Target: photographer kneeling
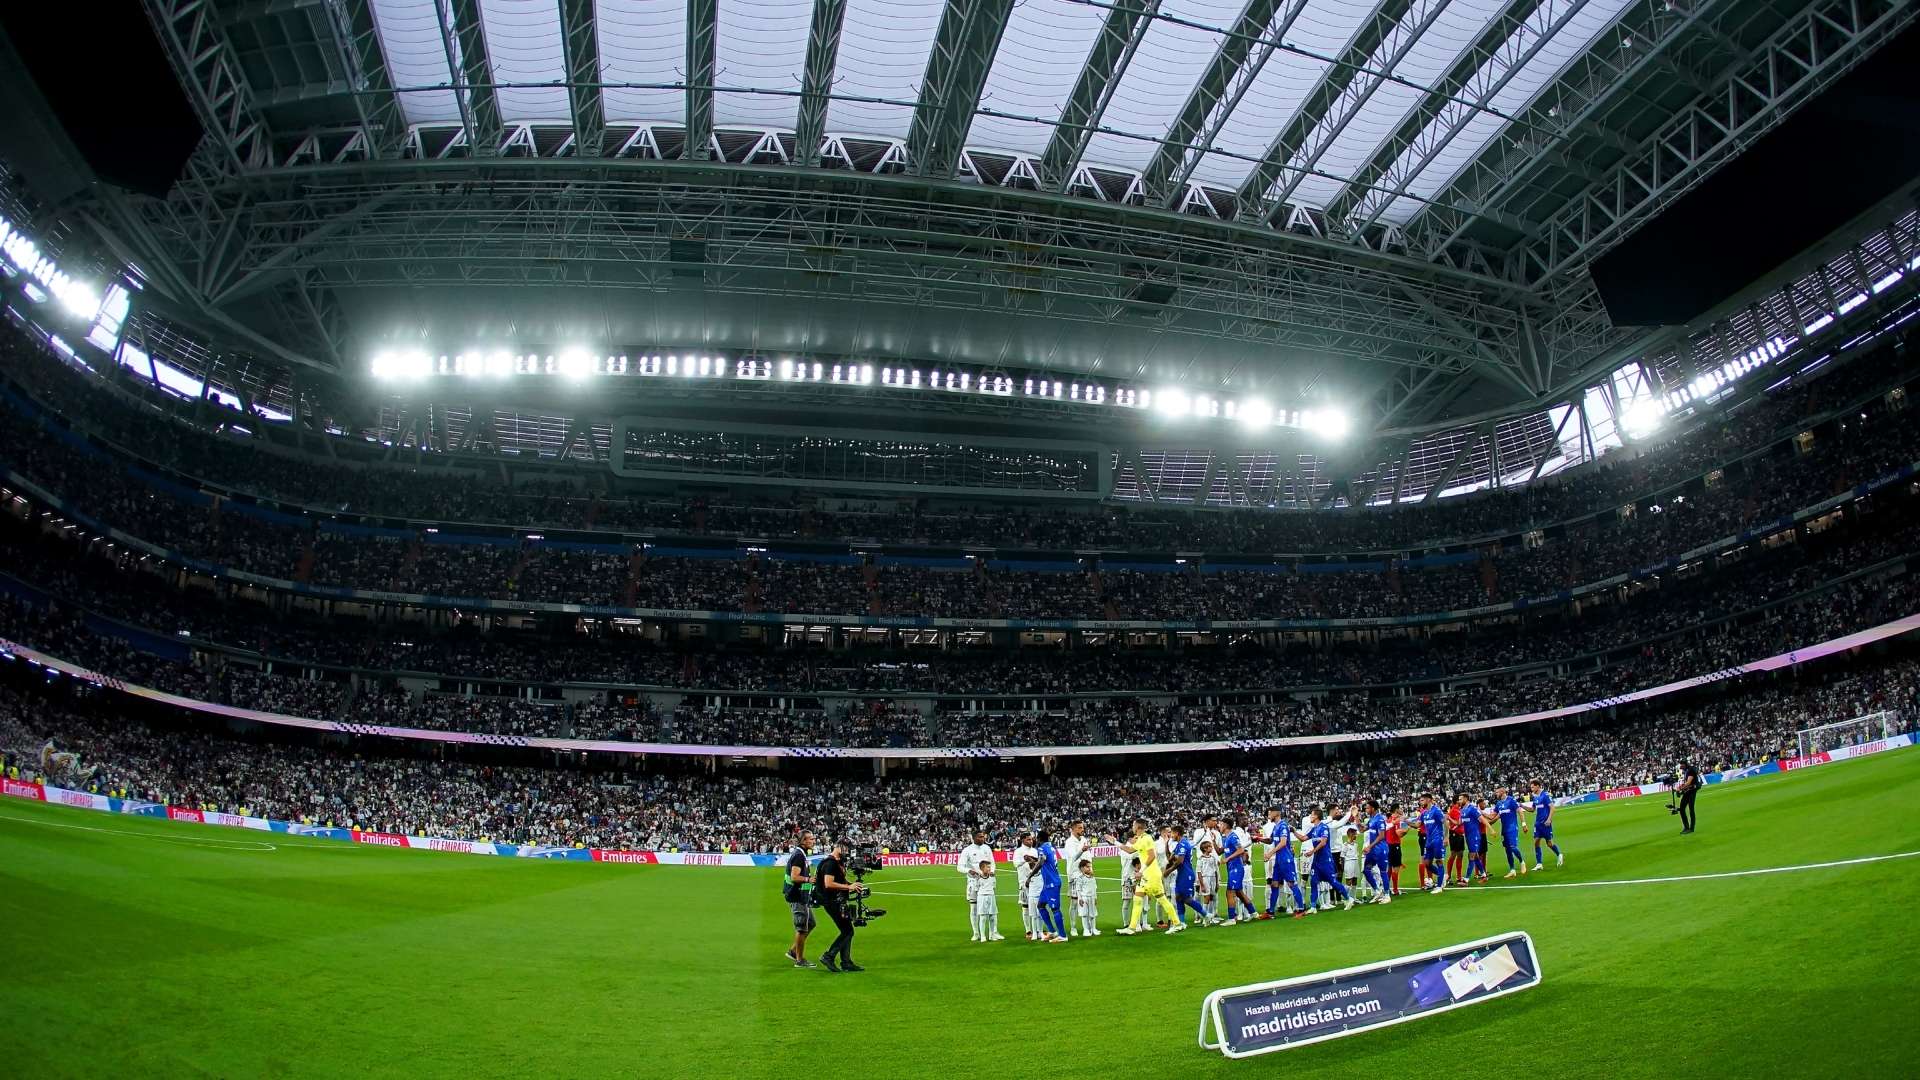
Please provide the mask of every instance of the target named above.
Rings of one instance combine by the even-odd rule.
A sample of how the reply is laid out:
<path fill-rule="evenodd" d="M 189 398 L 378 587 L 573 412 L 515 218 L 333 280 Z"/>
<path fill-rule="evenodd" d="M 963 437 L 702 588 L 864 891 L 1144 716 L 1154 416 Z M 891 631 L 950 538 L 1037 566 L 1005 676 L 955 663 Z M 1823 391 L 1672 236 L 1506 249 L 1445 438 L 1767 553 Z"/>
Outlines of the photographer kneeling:
<path fill-rule="evenodd" d="M 817 865 L 815 896 L 839 932 L 822 957 L 822 965 L 830 972 L 858 972 L 864 970 L 853 962 L 850 955 L 850 947 L 855 930 L 853 901 L 864 891 L 864 886 L 851 880 L 845 865 L 849 847 L 844 842 L 835 842 L 828 856 Z"/>

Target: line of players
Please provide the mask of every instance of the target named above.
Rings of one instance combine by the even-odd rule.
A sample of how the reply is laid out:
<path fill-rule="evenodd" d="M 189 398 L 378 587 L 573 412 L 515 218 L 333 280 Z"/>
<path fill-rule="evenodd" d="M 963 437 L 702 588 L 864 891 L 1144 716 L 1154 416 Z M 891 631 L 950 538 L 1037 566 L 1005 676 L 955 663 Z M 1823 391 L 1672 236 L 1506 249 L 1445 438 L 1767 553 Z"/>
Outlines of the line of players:
<path fill-rule="evenodd" d="M 1112 834 L 1095 839 L 1083 821 L 1073 821 L 1060 845 L 1045 831 L 1022 834 L 1011 858 L 1018 885 L 1019 907 L 1027 940 L 1065 943 L 1071 936 L 1098 937 L 1098 886 L 1091 853 L 1097 844 L 1122 845 L 1121 936 L 1145 933 L 1156 908 L 1167 934 L 1183 932 L 1191 912 L 1202 925 L 1214 926 L 1277 918 L 1284 900 L 1292 918 L 1304 918 L 1336 903 L 1349 910 L 1358 902 L 1386 904 L 1401 893 L 1402 839 L 1410 832 L 1418 833 L 1420 889 L 1436 894 L 1488 878 L 1487 853 L 1492 827 L 1498 823 L 1509 878 L 1527 873 L 1523 833 L 1533 832 L 1534 870 L 1544 870 L 1544 850 L 1552 850 L 1558 866 L 1565 861 L 1554 835 L 1552 797 L 1536 779 L 1524 804 L 1501 786 L 1485 807 L 1477 795 L 1459 793 L 1447 807 L 1425 794 L 1410 821 L 1398 806 L 1383 807 L 1370 800 L 1336 816 L 1331 808 L 1309 810 L 1296 829 L 1281 808 L 1270 808 L 1256 838 L 1239 815 L 1207 818 L 1190 838 L 1185 825 L 1166 825 L 1156 837 L 1144 819 L 1136 819 L 1125 842 Z M 994 853 L 985 832 L 976 832 L 973 843 L 961 852 L 955 867 L 964 876 L 973 941 L 1000 941 Z M 1266 846 L 1267 905 L 1259 912 L 1248 888 L 1255 839 Z M 1531 826 L 1522 821 L 1523 805 L 1534 812 Z M 1308 867 L 1304 893 L 1300 865 Z"/>

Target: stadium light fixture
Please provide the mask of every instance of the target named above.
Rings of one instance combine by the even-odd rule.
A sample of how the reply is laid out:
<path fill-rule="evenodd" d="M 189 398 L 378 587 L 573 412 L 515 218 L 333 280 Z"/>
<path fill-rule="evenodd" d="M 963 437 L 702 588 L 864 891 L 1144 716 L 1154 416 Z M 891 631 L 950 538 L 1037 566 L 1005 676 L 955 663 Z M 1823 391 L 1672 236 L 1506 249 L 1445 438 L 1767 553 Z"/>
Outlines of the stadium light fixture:
<path fill-rule="evenodd" d="M 575 348 L 562 351 L 557 360 L 559 373 L 568 379 L 577 380 L 583 379 L 593 372 L 593 359 L 582 349 Z"/>
<path fill-rule="evenodd" d="M 1273 426 L 1275 417 L 1274 409 L 1271 404 L 1261 398 L 1250 398 L 1239 402 L 1237 406 L 1237 419 L 1249 428 L 1258 430 Z"/>
<path fill-rule="evenodd" d="M 483 371 L 487 376 L 495 378 L 502 378 L 512 374 L 514 367 L 514 360 L 512 355 L 504 351 L 496 351 L 485 358 Z"/>
<path fill-rule="evenodd" d="M 1627 434 L 1636 438 L 1650 435 L 1661 427 L 1665 420 L 1665 411 L 1655 399 L 1643 399 L 1628 406 L 1622 417 L 1622 424 Z"/>
<path fill-rule="evenodd" d="M 1351 430 L 1351 421 L 1343 410 L 1331 407 L 1305 410 L 1300 417 L 1300 426 L 1311 433 L 1330 440 L 1338 440 L 1344 438 Z"/>
<path fill-rule="evenodd" d="M 1185 392 L 1177 388 L 1168 387 L 1154 392 L 1152 397 L 1153 407 L 1162 414 L 1172 418 L 1184 418 L 1192 412 L 1192 400 Z"/>

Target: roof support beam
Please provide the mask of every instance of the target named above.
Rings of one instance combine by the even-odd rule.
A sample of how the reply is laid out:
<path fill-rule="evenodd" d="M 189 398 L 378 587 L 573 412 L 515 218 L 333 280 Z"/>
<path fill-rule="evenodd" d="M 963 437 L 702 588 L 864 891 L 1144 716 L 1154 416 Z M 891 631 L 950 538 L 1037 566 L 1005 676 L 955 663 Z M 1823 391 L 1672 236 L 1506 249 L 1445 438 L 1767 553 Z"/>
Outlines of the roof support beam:
<path fill-rule="evenodd" d="M 906 144 L 909 166 L 917 175 L 938 179 L 952 178 L 981 93 L 1012 8 L 1013 0 L 948 0 L 928 60 L 921 91 Z"/>
<path fill-rule="evenodd" d="M 1334 103 L 1331 123 L 1320 125 L 1318 139 L 1302 147 L 1299 163 L 1282 174 L 1276 187 L 1269 192 L 1273 208 L 1268 215 L 1268 222 L 1278 221 L 1287 213 L 1297 190 L 1310 175 L 1314 175 L 1324 154 L 1341 138 L 1347 127 L 1364 108 L 1381 86 L 1385 85 L 1414 46 L 1447 8 L 1443 2 L 1431 4 L 1417 23 L 1408 26 L 1401 18 L 1385 31 L 1385 35 L 1373 52 L 1387 50 L 1387 57 L 1376 67 L 1360 72 L 1359 77 Z"/>
<path fill-rule="evenodd" d="M 1143 173 L 1148 204 L 1167 208 L 1173 204 L 1227 120 L 1306 5 L 1306 0 L 1251 0 L 1239 18 L 1234 33 L 1224 38 L 1209 67 L 1202 75 Z"/>
<path fill-rule="evenodd" d="M 1543 225 L 1537 238 L 1525 247 L 1523 270 L 1528 280 L 1540 283 L 1582 268 L 1793 111 L 1798 106 L 1916 19 L 1916 7 L 1905 0 L 1826 0 L 1788 20 L 1744 61 L 1724 71 L 1710 91 L 1646 138 L 1634 152 L 1613 166 L 1599 182 L 1562 206 Z"/>
<path fill-rule="evenodd" d="M 1160 0 L 1118 0 L 1108 10 L 1107 17 L 1070 94 L 1041 159 L 1040 172 L 1043 186 L 1050 192 L 1061 192 L 1079 165 L 1117 85 L 1154 22 Z"/>
<path fill-rule="evenodd" d="M 1685 6 L 1666 0 L 1636 0 L 1603 36 L 1580 55 L 1557 80 L 1538 96 L 1519 121 L 1502 131 L 1430 202 L 1421 204 L 1400 231 L 1410 251 L 1425 258 L 1439 258 L 1478 221 L 1492 218 L 1540 169 L 1567 160 L 1562 148 L 1578 134 L 1596 132 L 1600 115 L 1610 103 L 1649 76 L 1649 69 L 1658 67 L 1666 53 L 1719 6 L 1739 6 L 1736 0 L 1697 0 Z"/>
<path fill-rule="evenodd" d="M 326 6 L 327 20 L 354 98 L 355 107 L 369 142 L 369 155 L 379 159 L 398 157 L 407 133 L 407 124 L 385 58 L 371 6 L 371 0 L 335 0 Z"/>
<path fill-rule="evenodd" d="M 568 75 L 569 104 L 573 126 L 575 155 L 582 157 L 601 156 L 605 135 L 604 103 L 600 87 L 599 52 L 593 0 L 559 0 L 560 22 Z"/>
<path fill-rule="evenodd" d="M 1484 438 L 1491 438 L 1491 424 L 1480 426 L 1470 437 L 1463 441 L 1445 468 L 1425 491 L 1420 501 L 1424 504 L 1435 501 L 1439 495 L 1458 475 L 1470 459 L 1473 451 Z"/>
<path fill-rule="evenodd" d="M 497 151 L 502 135 L 502 123 L 493 86 L 492 74 L 477 0 L 436 0 L 434 6 L 440 22 L 443 45 L 456 82 L 455 97 L 460 107 L 467 145 L 474 156 L 491 156 Z"/>
<path fill-rule="evenodd" d="M 795 164 L 807 167 L 820 165 L 822 143 L 847 0 L 815 0 L 810 28 L 802 87 L 802 94 L 795 135 Z"/>
<path fill-rule="evenodd" d="M 1345 233 L 1352 237 L 1374 221 L 1507 84 L 1561 28 L 1585 6 L 1587 0 L 1577 0 L 1556 6 L 1556 0 L 1511 0 L 1457 60 L 1326 209 L 1330 229 L 1345 226 Z M 1514 39 L 1539 12 L 1555 12 L 1552 23 L 1516 43 Z M 1500 75 L 1474 86 L 1475 77 L 1498 58 L 1505 63 Z M 1444 118 L 1440 129 L 1422 139 L 1431 125 Z M 1471 105 L 1456 99 L 1471 92 Z M 1392 194 L 1376 191 L 1376 186 L 1385 186 Z M 1405 156 L 1407 163 L 1395 169 Z"/>
<path fill-rule="evenodd" d="M 714 121 L 714 87 L 716 73 L 717 25 L 717 0 L 687 0 L 685 78 L 687 83 L 685 109 L 685 144 L 681 157 L 691 160 L 709 160 L 712 156 Z"/>
<path fill-rule="evenodd" d="M 1411 7 L 1413 0 L 1382 0 L 1336 60 L 1324 72 L 1303 100 L 1289 123 L 1271 143 L 1260 164 L 1253 169 L 1238 191 L 1238 215 L 1244 220 L 1275 219 L 1285 212 L 1277 204 L 1269 205 L 1264 197 L 1283 177 L 1289 160 L 1345 95 L 1380 44 L 1392 34 Z"/>
<path fill-rule="evenodd" d="M 1533 398 L 1539 391 L 1529 383 L 1521 372 L 1518 358 L 1508 359 L 1495 352 L 1481 337 L 1451 314 L 1438 306 L 1424 292 L 1402 283 L 1402 291 L 1447 331 L 1468 345 L 1476 367 L 1517 390 L 1523 400 Z"/>
<path fill-rule="evenodd" d="M 218 145 L 221 162 L 237 173 L 271 165 L 270 133 L 260 115 L 233 49 L 213 4 L 200 0 L 144 0 L 143 5 L 170 63 L 204 129 L 205 137 Z"/>

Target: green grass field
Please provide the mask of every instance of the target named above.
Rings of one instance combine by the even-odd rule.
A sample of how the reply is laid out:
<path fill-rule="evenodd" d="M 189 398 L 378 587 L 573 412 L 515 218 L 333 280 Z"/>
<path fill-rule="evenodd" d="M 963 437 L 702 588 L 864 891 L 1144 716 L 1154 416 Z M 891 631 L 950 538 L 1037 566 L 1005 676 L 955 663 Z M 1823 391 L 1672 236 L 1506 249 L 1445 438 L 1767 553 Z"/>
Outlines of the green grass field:
<path fill-rule="evenodd" d="M 580 864 L 401 851 L 275 836 L 164 822 L 0 800 L 0 925 L 11 948 L 0 990 L 0 1068 L 32 1076 L 785 1076 L 819 1071 L 813 1055 L 829 1042 L 850 1076 L 1104 1077 L 1170 1070 L 1187 1077 L 1308 1069 L 1320 1075 L 1718 1075 L 1740 1070 L 1879 1077 L 1920 1073 L 1920 936 L 1910 924 L 1920 889 L 1920 857 L 1774 874 L 1607 887 L 1470 889 L 1293 921 L 1044 946 L 1018 940 L 1018 918 L 1003 900 L 1004 944 L 969 944 L 959 877 L 947 868 L 896 869 L 874 879 L 893 913 L 861 935 L 855 954 L 870 971 L 839 976 L 794 970 L 778 957 L 790 934 L 772 871 Z M 1569 865 L 1526 880 L 1528 886 L 1749 870 L 1920 850 L 1920 752 L 1909 751 L 1707 790 L 1701 801 L 1701 833 L 1683 839 L 1657 799 L 1628 800 L 1564 811 L 1559 826 Z M 1209 989 L 1383 959 L 1517 928 L 1533 934 L 1546 976 L 1540 988 L 1471 1008 L 1258 1059 L 1230 1062 L 1194 1046 L 1198 1004 Z M 1119 918 L 1109 888 L 1103 922 Z"/>

